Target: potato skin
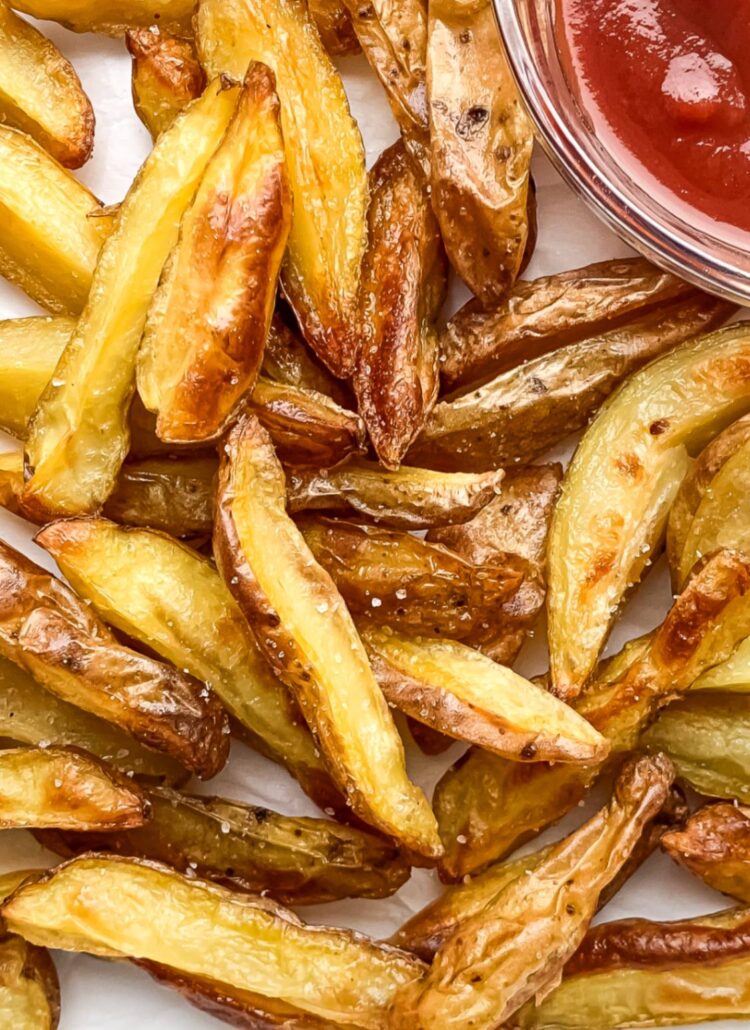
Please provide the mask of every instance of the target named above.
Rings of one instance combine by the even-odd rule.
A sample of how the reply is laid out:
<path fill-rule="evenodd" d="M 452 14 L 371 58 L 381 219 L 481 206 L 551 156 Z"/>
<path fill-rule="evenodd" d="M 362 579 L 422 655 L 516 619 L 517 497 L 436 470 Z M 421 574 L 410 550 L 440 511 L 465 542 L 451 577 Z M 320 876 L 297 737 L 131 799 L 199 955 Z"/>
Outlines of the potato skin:
<path fill-rule="evenodd" d="M 48 951 L 27 942 L 17 935 L 2 933 L 0 937 L 0 990 L 8 1002 L 8 1013 L 13 1013 L 17 1020 L 12 1024 L 14 1030 L 57 1030 L 60 1016 L 60 988 L 55 966 Z M 23 1019 L 22 1024 L 17 1021 L 19 1014 Z"/>
<path fill-rule="evenodd" d="M 170 127 L 177 115 L 192 100 L 199 97 L 206 85 L 206 78 L 190 40 L 177 38 L 162 32 L 157 24 L 146 28 L 129 29 L 126 34 L 126 44 L 133 60 L 132 71 L 132 90 L 134 106 L 138 116 L 155 140 L 161 132 Z"/>
<path fill-rule="evenodd" d="M 732 804 L 706 805 L 693 814 L 682 828 L 665 835 L 662 845 L 668 855 L 712 887 L 747 903 L 750 899 L 750 809 Z"/>
<path fill-rule="evenodd" d="M 387 468 L 396 469 L 421 428 L 438 396 L 438 344 L 435 323 L 447 291 L 447 266 L 438 225 L 431 208 L 426 182 L 400 140 L 380 156 L 370 174 L 370 204 L 368 212 L 368 242 L 363 259 L 360 292 L 362 332 L 353 381 L 357 402 L 379 460 Z"/>
<path fill-rule="evenodd" d="M 351 394 L 343 383 L 333 377 L 326 367 L 316 359 L 298 334 L 289 324 L 286 317 L 282 317 L 278 310 L 273 317 L 266 342 L 262 373 L 265 378 L 279 384 L 300 388 L 323 394 L 345 409 L 351 408 Z"/>
<path fill-rule="evenodd" d="M 324 47 L 331 56 L 352 56 L 358 54 L 361 49 L 353 27 L 349 13 L 343 0 L 308 0 L 309 9 L 321 38 Z"/>

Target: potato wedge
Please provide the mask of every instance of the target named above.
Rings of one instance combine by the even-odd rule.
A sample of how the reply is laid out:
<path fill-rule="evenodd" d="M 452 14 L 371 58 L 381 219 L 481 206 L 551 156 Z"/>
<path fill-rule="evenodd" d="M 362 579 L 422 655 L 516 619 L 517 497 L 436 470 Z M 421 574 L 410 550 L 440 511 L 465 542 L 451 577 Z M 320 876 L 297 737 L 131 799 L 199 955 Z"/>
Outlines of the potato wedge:
<path fill-rule="evenodd" d="M 529 462 L 586 425 L 603 401 L 631 374 L 696 335 L 721 326 L 734 309 L 725 302 L 700 294 L 645 314 L 641 319 L 580 342 L 569 344 L 505 372 L 481 386 L 438 403 L 408 455 L 409 462 L 447 470 L 459 469 L 479 471 L 519 462 Z"/>
<path fill-rule="evenodd" d="M 317 28 L 326 51 L 332 56 L 351 56 L 360 53 L 360 47 L 347 9 L 343 0 L 308 0 L 309 10 Z"/>
<path fill-rule="evenodd" d="M 149 806 L 149 819 L 142 827 L 125 832 L 99 833 L 54 832 L 37 834 L 41 844 L 68 858 L 89 851 L 106 852 L 164 862 L 182 872 L 194 871 L 201 878 L 213 880 L 233 889 L 261 893 L 289 905 L 316 904 L 348 897 L 384 898 L 396 892 L 410 876 L 409 866 L 394 846 L 376 835 L 323 819 L 287 817 L 267 809 L 221 798 L 206 798 L 162 788 L 144 789 Z"/>
<path fill-rule="evenodd" d="M 54 44 L 29 23 L 16 14 L 3 2 L 0 6 L 0 43 L 3 59 L 0 69 L 0 114 L 3 122 L 30 135 L 66 168 L 78 168 L 91 157 L 94 141 L 94 111 L 73 67 Z"/>
<path fill-rule="evenodd" d="M 270 665 L 292 691 L 318 741 L 332 773 L 357 815 L 426 858 L 434 859 L 442 852 L 435 820 L 425 796 L 407 777 L 403 746 L 351 618 L 330 576 L 316 563 L 299 530 L 286 513 L 285 478 L 268 435 L 253 416 L 246 416 L 228 433 L 220 466 L 214 548 L 217 565 L 247 618 Z"/>
<path fill-rule="evenodd" d="M 5 934 L 0 937 L 0 1010 L 8 1028 L 14 1030 L 56 1030 L 59 1024 L 60 1008 L 60 988 L 54 964 L 48 952 L 28 943 L 18 936 Z"/>
<path fill-rule="evenodd" d="M 185 37 L 191 35 L 191 22 L 196 0 L 104 0 L 100 3 L 95 0 L 12 0 L 11 7 L 37 18 L 57 21 L 74 32 L 95 32 L 113 36 L 122 36 L 128 28 L 149 27 L 157 23 L 163 31 Z"/>
<path fill-rule="evenodd" d="M 713 888 L 746 902 L 750 899 L 750 809 L 725 803 L 708 805 L 694 813 L 682 828 L 676 829 L 664 836 L 662 846 L 668 855 Z"/>
<path fill-rule="evenodd" d="M 97 511 L 110 494 L 129 445 L 127 416 L 134 389 L 136 356 L 149 306 L 166 258 L 176 241 L 180 221 L 233 113 L 238 91 L 221 81 L 212 83 L 206 91 L 159 139 L 119 210 L 115 231 L 103 248 L 86 307 L 32 418 L 26 448 L 26 506 L 44 517 Z"/>
<path fill-rule="evenodd" d="M 331 576 L 350 610 L 355 616 L 397 628 L 461 640 L 479 629 L 484 621 L 495 616 L 498 605 L 515 593 L 526 572 L 526 564 L 512 555 L 497 556 L 495 563 L 473 564 L 442 546 L 429 543 L 407 532 L 342 520 L 307 515 L 296 521 L 316 560 Z"/>
<path fill-rule="evenodd" d="M 25 513 L 20 500 L 23 493 L 23 455 L 19 452 L 5 452 L 0 455 L 0 506 L 16 515 L 24 517 Z"/>
<path fill-rule="evenodd" d="M 165 130 L 170 127 L 177 116 L 190 102 L 200 96 L 207 82 L 191 40 L 178 38 L 162 31 L 158 25 L 127 30 L 125 43 L 132 58 L 132 91 L 135 110 L 154 140 Z"/>
<path fill-rule="evenodd" d="M 305 510 L 353 511 L 371 518 L 383 525 L 400 529 L 414 530 L 465 522 L 483 508 L 497 493 L 504 474 L 500 469 L 482 474 L 441 473 L 419 468 L 402 466 L 398 471 L 385 471 L 378 463 L 361 460 L 351 460 L 339 468 L 328 470 L 290 470 L 287 479 L 287 499 L 290 512 L 295 513 Z"/>
<path fill-rule="evenodd" d="M 18 439 L 25 437 L 29 420 L 75 327 L 75 319 L 60 317 L 33 317 L 0 321 L 0 428 Z"/>
<path fill-rule="evenodd" d="M 37 537 L 37 542 L 53 556 L 71 584 L 108 623 L 209 685 L 261 753 L 284 765 L 321 808 L 332 807 L 337 814 L 347 811 L 341 796 L 334 786 L 305 724 L 282 684 L 274 677 L 240 611 L 212 564 L 167 535 L 147 530 L 126 530 L 104 519 L 68 520 L 46 527 Z"/>
<path fill-rule="evenodd" d="M 664 536 L 668 512 L 687 470 L 687 448 L 698 448 L 730 422 L 750 408 L 750 329 L 740 324 L 702 338 L 671 353 L 635 375 L 602 410 L 584 436 L 565 477 L 550 536 L 549 569 L 549 642 L 553 691 L 563 698 L 576 697 L 590 675 L 628 588 L 637 582 Z"/>
<path fill-rule="evenodd" d="M 497 303 L 517 278 L 524 258 L 528 236 L 527 208 L 534 131 L 522 105 L 499 38 L 491 0 L 476 0 L 458 5 L 452 0 L 431 0 L 428 6 L 427 87 L 429 117 L 432 202 L 451 264 L 481 302 L 489 307 Z"/>
<path fill-rule="evenodd" d="M 156 432 L 163 441 L 175 444 L 192 444 L 213 440 L 223 431 L 242 395 L 253 387 L 261 367 L 265 344 L 275 304 L 278 275 L 291 224 L 291 197 L 279 120 L 279 104 L 272 72 L 256 62 L 248 69 L 234 114 L 221 143 L 207 167 L 192 202 L 182 220 L 179 239 L 166 266 L 148 314 L 137 361 L 137 390 L 147 409 L 157 414 Z"/>
<path fill-rule="evenodd" d="M 471 648 L 454 641 L 436 638 L 403 636 L 386 627 L 369 626 L 360 630 L 376 677 L 387 701 L 412 717 L 449 736 L 472 743 L 489 751 L 517 761 L 594 762 L 603 760 L 609 751 L 607 741 L 569 707 L 545 690 Z"/>
<path fill-rule="evenodd" d="M 167 965 L 178 971 L 283 1001 L 330 1022 L 370 1030 L 381 1030 L 386 1010 L 398 988 L 418 977 L 425 967 L 412 956 L 349 931 L 304 925 L 289 911 L 266 899 L 234 893 L 222 887 L 184 876 L 159 864 L 108 856 L 91 855 L 72 860 L 36 882 L 22 886 L 3 907 L 2 914 L 9 928 L 35 943 L 48 942 L 58 948 L 112 957 L 128 956 Z M 200 935 L 193 932 L 196 925 L 203 927 Z"/>
<path fill-rule="evenodd" d="M 710 668 L 699 677 L 692 686 L 694 691 L 725 691 L 731 693 L 750 693 L 750 638 L 742 641 L 730 657 L 723 662 Z"/>
<path fill-rule="evenodd" d="M 665 307 L 679 299 L 697 299 L 699 292 L 679 278 L 658 268 L 642 257 L 599 262 L 530 281 L 518 281 L 497 306 L 487 311 L 476 298 L 470 301 L 450 319 L 440 336 L 441 360 L 441 379 L 445 390 L 477 386 L 527 361 L 533 360 L 567 345 L 601 337 L 611 330 L 638 321 L 658 307 Z"/>
<path fill-rule="evenodd" d="M 188 769 L 206 779 L 214 775 L 224 766 L 228 752 L 228 723 L 225 711 L 210 691 L 191 676 L 123 646 L 85 604 L 65 584 L 0 541 L 0 653 L 32 674 L 49 691 L 100 717 L 115 723 L 142 743 L 171 755 Z"/>
<path fill-rule="evenodd" d="M 394 1028 L 493 1030 L 500 1027 L 531 997 L 543 998 L 559 981 L 563 966 L 581 942 L 597 907 L 601 891 L 610 883 L 637 844 L 647 824 L 664 805 L 675 772 L 667 757 L 659 755 L 627 762 L 618 779 L 610 803 L 576 831 L 559 843 L 529 873 L 510 882 L 477 914 L 461 922 L 437 952 L 426 978 L 403 986 L 395 995 L 390 1024 Z"/>
<path fill-rule="evenodd" d="M 352 383 L 371 441 L 381 463 L 389 469 L 398 468 L 408 448 L 422 428 L 436 400 L 439 386 L 437 319 L 447 291 L 447 265 L 436 218 L 432 211 L 426 181 L 400 140 L 383 153 L 370 172 L 370 203 L 368 211 L 368 242 L 362 264 L 361 301 L 362 337 Z"/>
<path fill-rule="evenodd" d="M 0 751 L 0 828 L 56 828 L 69 831 L 108 830 L 126 830 L 143 824 L 148 814 L 147 805 L 141 792 L 128 777 L 114 770 L 98 759 L 77 749 L 51 747 L 47 748 L 17 748 Z"/>
<path fill-rule="evenodd" d="M 114 490 L 103 507 L 103 514 L 116 522 L 131 526 L 151 528 L 164 531 L 177 538 L 188 538 L 210 534 L 213 526 L 213 499 L 217 466 L 214 457 L 186 457 L 180 458 L 154 458 L 136 462 L 126 462 L 122 467 Z"/>
<path fill-rule="evenodd" d="M 288 168 L 294 200 L 294 213 L 282 278 L 283 287 L 308 343 L 337 377 L 350 377 L 359 343 L 355 327 L 360 265 L 366 242 L 367 181 L 363 145 L 358 128 L 350 112 L 342 82 L 325 51 L 304 0 L 201 0 L 196 18 L 198 47 L 203 65 L 211 76 L 227 73 L 241 78 L 252 59 L 268 64 L 276 76 Z"/>
<path fill-rule="evenodd" d="M 344 385 L 333 377 L 326 367 L 316 359 L 300 337 L 278 313 L 273 317 L 266 343 L 263 366 L 263 377 L 278 384 L 291 386 L 324 394 L 342 407 L 351 408 L 351 397 Z"/>
<path fill-rule="evenodd" d="M 45 308 L 54 313 L 75 316 L 80 313 L 86 302 L 100 249 L 112 229 L 112 216 L 90 192 L 27 135 L 7 127 L 0 127 L 0 273 Z"/>

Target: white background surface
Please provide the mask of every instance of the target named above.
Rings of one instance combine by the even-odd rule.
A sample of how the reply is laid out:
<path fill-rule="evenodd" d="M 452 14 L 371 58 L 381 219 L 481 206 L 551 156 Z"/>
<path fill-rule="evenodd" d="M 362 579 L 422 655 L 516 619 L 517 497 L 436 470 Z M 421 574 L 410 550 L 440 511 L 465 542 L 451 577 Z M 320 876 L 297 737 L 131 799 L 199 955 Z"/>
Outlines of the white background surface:
<path fill-rule="evenodd" d="M 73 62 L 94 105 L 97 120 L 95 154 L 79 176 L 104 202 L 120 202 L 150 148 L 150 138 L 133 112 L 130 89 L 130 61 L 123 42 L 89 35 L 78 36 L 48 22 L 40 26 Z M 157 1027 L 210 1030 L 222 1024 L 192 1008 L 175 993 L 154 984 L 146 974 L 126 964 L 113 964 L 85 956 L 55 953 L 62 989 L 62 1030 L 150 1030 Z M 535 162 L 539 207 L 540 240 L 526 277 L 530 278 L 629 253 L 629 249 L 593 218 L 538 153 Z M 697 915 L 726 907 L 729 903 L 660 855 L 654 856 L 606 908 L 603 919 L 637 916 L 666 919 Z M 216 779 L 195 789 L 262 804 L 288 814 L 320 814 L 284 772 L 234 741 L 229 765 Z M 384 938 L 439 892 L 437 878 L 419 869 L 394 898 L 381 901 L 348 901 L 298 910 L 307 921 L 346 925 Z M 378 84 L 362 57 L 339 61 L 352 107 L 363 133 L 370 165 L 398 132 Z M 658 565 L 630 603 L 611 640 L 610 651 L 659 622 L 669 602 L 669 588 L 663 565 Z M 0 838 L 0 871 L 55 862 L 24 832 L 6 830 Z M 0 535 L 39 562 L 53 567 L 46 555 L 31 542 L 29 525 L 0 509 Z M 412 748 L 409 755 L 411 773 L 429 794 L 444 769 L 461 753 L 457 745 L 445 756 L 427 760 Z M 0 279 L 0 318 L 40 313 L 34 303 Z M 522 655 L 518 669 L 529 676 L 547 668 L 541 627 Z M 581 821 L 593 802 L 550 831 L 543 839 L 556 839 Z M 452 291 L 452 309 L 465 299 L 465 290 L 457 284 Z M 711 1024 L 718 1029 L 750 1025 L 745 1019 Z M 0 433 L 0 450 L 15 446 Z M 554 456 L 570 453 L 570 445 Z"/>

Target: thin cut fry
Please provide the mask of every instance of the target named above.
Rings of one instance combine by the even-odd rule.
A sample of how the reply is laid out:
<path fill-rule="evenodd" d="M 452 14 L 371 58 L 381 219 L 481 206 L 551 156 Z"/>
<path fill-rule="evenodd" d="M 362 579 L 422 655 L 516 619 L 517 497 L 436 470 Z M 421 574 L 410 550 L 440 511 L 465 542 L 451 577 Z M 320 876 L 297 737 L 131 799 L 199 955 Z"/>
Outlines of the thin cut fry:
<path fill-rule="evenodd" d="M 191 41 L 166 34 L 156 24 L 147 28 L 129 30 L 126 35 L 126 44 L 133 60 L 132 75 L 132 91 L 135 110 L 154 140 L 165 130 L 170 127 L 177 116 L 190 102 L 200 96 L 207 82 Z"/>

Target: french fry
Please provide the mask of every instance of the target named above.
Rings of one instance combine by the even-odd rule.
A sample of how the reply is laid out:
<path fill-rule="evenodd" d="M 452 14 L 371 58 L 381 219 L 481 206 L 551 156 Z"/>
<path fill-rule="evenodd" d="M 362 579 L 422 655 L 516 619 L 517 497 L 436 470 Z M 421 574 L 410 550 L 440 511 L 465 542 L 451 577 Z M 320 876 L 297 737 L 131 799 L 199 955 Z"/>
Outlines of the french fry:
<path fill-rule="evenodd" d="M 289 175 L 294 199 L 294 214 L 281 282 L 309 345 L 336 375 L 346 379 L 352 372 L 359 343 L 355 329 L 360 267 L 366 239 L 367 182 L 362 139 L 351 115 L 341 79 L 327 56 L 304 0 L 201 0 L 196 17 L 198 48 L 204 68 L 213 76 L 225 73 L 241 77 L 252 59 L 268 64 L 276 76 Z"/>
<path fill-rule="evenodd" d="M 104 519 L 67 520 L 47 527 L 37 537 L 37 542 L 54 557 L 67 579 L 107 622 L 210 686 L 259 751 L 285 766 L 321 808 L 332 807 L 339 815 L 346 809 L 302 719 L 281 683 L 273 676 L 241 612 L 210 562 L 165 534 L 147 530 L 126 530 Z"/>
<path fill-rule="evenodd" d="M 2 3 L 0 7 L 0 45 L 4 56 L 0 73 L 0 113 L 4 122 L 29 134 L 66 168 L 79 168 L 91 156 L 94 140 L 94 115 L 92 107 L 71 64 L 51 41 Z"/>
<path fill-rule="evenodd" d="M 156 24 L 149 27 L 127 30 L 126 44 L 132 58 L 132 91 L 135 110 L 154 140 L 165 130 L 170 127 L 179 113 L 193 100 L 200 96 L 207 82 L 191 41 L 166 34 Z"/>
<path fill-rule="evenodd" d="M 396 469 L 426 420 L 436 400 L 439 386 L 437 329 L 435 323 L 447 291 L 447 267 L 438 225 L 431 208 L 426 181 L 400 140 L 382 154 L 370 173 L 370 203 L 368 211 L 368 241 L 363 260 L 361 290 L 362 338 L 353 378 L 354 391 L 373 446 L 383 466 Z"/>
<path fill-rule="evenodd" d="M 165 752 L 205 779 L 215 775 L 224 765 L 228 752 L 228 726 L 226 714 L 213 694 L 194 678 L 123 646 L 94 614 L 66 585 L 4 543 L 0 543 L 0 653 L 29 672 L 45 687 L 59 697 L 119 726 L 144 744 Z"/>
<path fill-rule="evenodd" d="M 256 420 L 248 416 L 236 424 L 227 438 L 220 468 L 214 551 L 219 568 L 245 614 L 270 665 L 293 692 L 326 757 L 330 770 L 358 816 L 430 860 L 441 853 L 434 817 L 423 794 L 408 780 L 402 744 L 351 618 L 331 578 L 314 559 L 301 534 L 286 513 L 285 479 L 268 436 Z M 274 540 L 273 554 L 268 550 L 268 540 Z"/>
<path fill-rule="evenodd" d="M 215 984 L 276 999 L 330 1023 L 370 1030 L 379 1030 L 396 990 L 419 976 L 425 967 L 412 956 L 348 931 L 302 924 L 292 913 L 267 899 L 234 893 L 216 885 L 187 878 L 163 865 L 123 858 L 91 855 L 71 860 L 35 882 L 21 886 L 3 906 L 2 914 L 9 928 L 36 944 L 44 942 L 62 950 L 85 951 L 106 957 L 127 956 L 169 966 L 178 973 L 210 980 Z M 196 925 L 203 927 L 200 935 L 193 932 Z"/>
<path fill-rule="evenodd" d="M 673 767 L 664 755 L 627 762 L 619 777 L 610 803 L 575 832 L 555 846 L 528 874 L 512 880 L 478 913 L 461 922 L 438 950 L 426 977 L 401 987 L 394 1000 L 389 1026 L 395 1028 L 445 1028 L 485 1030 L 500 1028 L 530 997 L 542 998 L 558 984 L 564 965 L 578 947 L 597 908 L 601 891 L 611 882 L 637 844 L 647 824 L 664 805 L 673 777 Z"/>
<path fill-rule="evenodd" d="M 47 748 L 19 748 L 0 751 L 0 828 L 52 828 L 73 831 L 126 829 L 142 825 L 147 815 L 147 807 L 141 792 L 130 779 L 94 757 L 76 749 L 51 747 Z"/>
<path fill-rule="evenodd" d="M 332 56 L 352 56 L 360 52 L 360 47 L 345 4 L 342 0 L 308 0 L 310 12 L 317 28 L 326 51 Z"/>
<path fill-rule="evenodd" d="M 115 229 L 102 250 L 86 307 L 32 418 L 26 448 L 27 480 L 24 504 L 42 517 L 97 511 L 111 492 L 129 445 L 127 416 L 134 389 L 136 356 L 149 306 L 165 261 L 177 238 L 179 222 L 231 117 L 237 98 L 237 90 L 222 81 L 212 83 L 203 95 L 159 139 L 119 210 Z"/>
<path fill-rule="evenodd" d="M 683 827 L 675 829 L 663 837 L 662 846 L 668 855 L 712 887 L 745 902 L 750 899 L 750 809 L 734 804 L 710 804 L 692 814 Z"/>
<path fill-rule="evenodd" d="M 343 408 L 351 408 L 351 397 L 342 383 L 334 378 L 325 366 L 316 359 L 296 332 L 277 313 L 272 320 L 264 351 L 263 377 L 276 383 L 317 392 L 327 396 Z"/>
<path fill-rule="evenodd" d="M 12 1030 L 57 1030 L 60 1014 L 60 988 L 54 964 L 48 952 L 25 941 L 20 937 L 0 931 L 0 1001 L 3 1020 Z M 21 884 L 29 878 L 39 875 L 42 871 L 21 870 L 0 875 L 0 900 L 4 901 Z"/>
<path fill-rule="evenodd" d="M 157 414 L 156 432 L 160 439 L 170 443 L 187 444 L 214 440 L 224 429 L 242 395 L 254 386 L 262 364 L 264 348 L 275 304 L 278 275 L 291 223 L 291 198 L 279 121 L 279 104 L 273 74 L 263 64 L 251 64 L 233 116 L 222 141 L 208 165 L 181 224 L 179 240 L 168 261 L 149 311 L 137 360 L 137 390 L 147 409 Z"/>
<path fill-rule="evenodd" d="M 34 317 L 0 321 L 0 428 L 18 439 L 25 439 L 28 422 L 42 393 L 54 372 L 55 367 L 75 326 L 75 319 L 60 317 Z"/>
<path fill-rule="evenodd" d="M 553 519 L 549 557 L 549 640 L 553 691 L 563 698 L 576 697 L 590 675 L 628 588 L 637 583 L 664 536 L 669 509 L 687 472 L 687 449 L 699 446 L 732 420 L 750 408 L 750 331 L 742 323 L 702 338 L 660 359 L 633 377 L 602 410 L 584 436 L 564 479 L 562 495 Z"/>
<path fill-rule="evenodd" d="M 12 0 L 11 6 L 38 19 L 53 20 L 76 32 L 95 32 L 115 36 L 122 36 L 128 28 L 149 27 L 158 23 L 162 31 L 182 36 L 189 36 L 195 0 L 104 0 L 100 3 L 95 0 Z"/>

